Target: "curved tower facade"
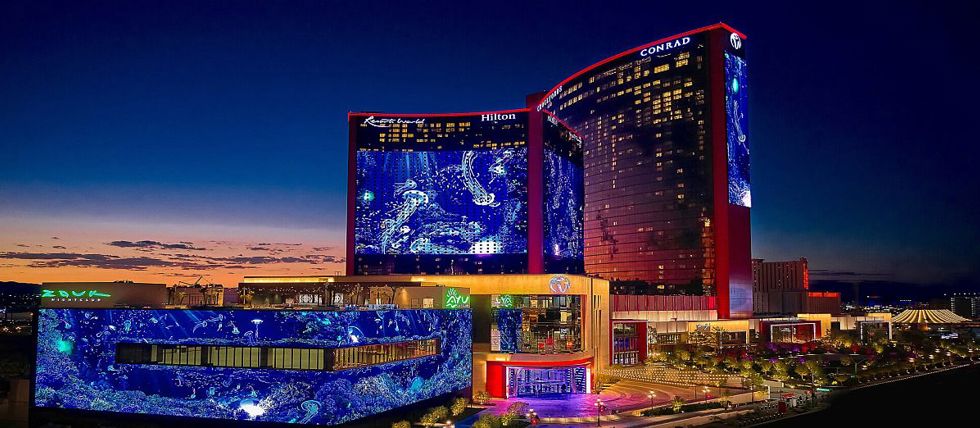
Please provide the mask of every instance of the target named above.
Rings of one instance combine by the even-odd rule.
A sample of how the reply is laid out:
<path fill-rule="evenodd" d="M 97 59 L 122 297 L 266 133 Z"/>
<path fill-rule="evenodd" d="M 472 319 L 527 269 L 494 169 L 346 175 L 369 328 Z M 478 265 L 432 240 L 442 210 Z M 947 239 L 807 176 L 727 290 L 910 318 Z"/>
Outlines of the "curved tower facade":
<path fill-rule="evenodd" d="M 749 209 L 751 203 L 746 112 L 747 85 L 743 35 L 725 24 L 717 24 L 660 40 L 623 52 L 575 73 L 540 98 L 535 109 L 553 113 L 584 139 L 586 272 L 614 281 L 616 292 L 628 294 L 702 294 L 718 296 L 719 318 L 750 317 L 752 312 Z"/>

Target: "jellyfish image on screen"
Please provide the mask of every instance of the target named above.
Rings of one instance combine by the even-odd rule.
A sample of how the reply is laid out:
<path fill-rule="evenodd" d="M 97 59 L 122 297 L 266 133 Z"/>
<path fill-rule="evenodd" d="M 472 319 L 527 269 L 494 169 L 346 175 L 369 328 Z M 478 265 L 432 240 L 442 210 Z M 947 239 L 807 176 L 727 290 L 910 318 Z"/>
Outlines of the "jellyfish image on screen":
<path fill-rule="evenodd" d="M 749 160 L 750 148 L 747 133 L 748 122 L 746 113 L 747 99 L 746 63 L 741 57 L 725 53 L 726 94 L 727 138 L 729 198 L 729 203 L 746 207 L 751 207 L 751 194 L 749 174 L 750 158 Z"/>
<path fill-rule="evenodd" d="M 358 254 L 447 254 L 504 254 L 525 253 L 527 248 L 526 219 L 527 215 L 526 194 L 527 168 L 525 147 L 487 150 L 420 151 L 415 152 L 393 151 L 386 152 L 362 151 L 357 153 L 357 194 L 355 212 L 355 249 Z"/>
<path fill-rule="evenodd" d="M 247 421 L 325 425 L 337 425 L 470 387 L 472 372 L 471 336 L 472 320 L 469 310 L 404 310 L 336 312 L 316 311 L 75 309 L 43 309 L 39 310 L 34 406 L 45 408 Z M 221 365 L 217 354 L 209 353 L 220 364 L 200 364 L 192 354 L 179 364 L 147 364 L 119 361 L 118 347 L 127 344 L 221 348 L 260 347 L 270 348 L 333 349 L 423 339 L 439 340 L 438 352 L 428 356 L 360 367 L 325 370 L 301 370 L 258 364 Z M 243 334 L 229 325 L 250 326 Z"/>

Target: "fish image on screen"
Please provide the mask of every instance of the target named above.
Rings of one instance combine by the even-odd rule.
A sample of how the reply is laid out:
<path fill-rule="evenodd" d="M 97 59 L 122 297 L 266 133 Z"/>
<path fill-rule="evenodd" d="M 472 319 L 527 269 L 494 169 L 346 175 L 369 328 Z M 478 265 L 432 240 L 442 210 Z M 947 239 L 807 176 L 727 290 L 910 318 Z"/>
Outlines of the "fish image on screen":
<path fill-rule="evenodd" d="M 471 387 L 472 370 L 471 336 L 472 320 L 469 310 L 314 311 L 75 309 L 40 309 L 38 321 L 37 363 L 34 406 L 46 408 L 248 421 L 328 425 L 344 423 Z M 378 355 L 393 357 L 379 362 Z"/>
<path fill-rule="evenodd" d="M 359 151 L 356 156 L 357 168 L 357 187 L 355 248 L 356 254 L 415 255 L 462 255 L 521 254 L 527 252 L 527 149 L 523 147 L 483 150 L 413 151 Z"/>
<path fill-rule="evenodd" d="M 747 80 L 746 61 L 740 57 L 730 53 L 725 53 L 727 135 L 729 203 L 745 207 L 751 207 L 751 194 L 749 173 L 750 163 L 749 155 L 750 151 L 747 133 L 748 122 L 746 113 L 747 105 Z"/>

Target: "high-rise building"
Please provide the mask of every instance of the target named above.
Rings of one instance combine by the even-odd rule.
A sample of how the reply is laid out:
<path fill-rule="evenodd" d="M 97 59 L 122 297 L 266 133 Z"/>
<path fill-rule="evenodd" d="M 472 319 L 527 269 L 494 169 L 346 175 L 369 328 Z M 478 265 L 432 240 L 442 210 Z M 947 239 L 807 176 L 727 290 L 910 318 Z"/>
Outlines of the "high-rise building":
<path fill-rule="evenodd" d="M 582 207 L 583 202 L 582 139 L 549 113 L 519 109 L 493 112 L 441 114 L 403 114 L 353 113 L 349 115 L 350 144 L 347 265 L 348 274 L 365 275 L 413 274 L 467 274 L 582 273 L 583 242 Z"/>
<path fill-rule="evenodd" d="M 348 205 L 348 274 L 423 274 L 581 273 L 613 281 L 616 292 L 628 294 L 691 294 L 717 298 L 719 318 L 743 318 L 752 316 L 749 214 L 751 202 L 746 106 L 747 86 L 743 35 L 725 24 L 716 24 L 649 43 L 616 55 L 577 72 L 547 92 L 527 97 L 528 108 L 493 112 L 446 114 L 350 113 L 350 171 Z"/>
<path fill-rule="evenodd" d="M 585 183 L 585 272 L 617 282 L 616 292 L 640 294 L 681 293 L 717 296 L 720 318 L 736 318 L 752 316 L 749 208 L 752 202 L 749 181 L 749 145 L 746 110 L 747 85 L 744 35 L 725 24 L 716 24 L 652 42 L 607 58 L 568 77 L 542 96 L 535 109 L 551 112 L 578 133 L 584 141 Z"/>

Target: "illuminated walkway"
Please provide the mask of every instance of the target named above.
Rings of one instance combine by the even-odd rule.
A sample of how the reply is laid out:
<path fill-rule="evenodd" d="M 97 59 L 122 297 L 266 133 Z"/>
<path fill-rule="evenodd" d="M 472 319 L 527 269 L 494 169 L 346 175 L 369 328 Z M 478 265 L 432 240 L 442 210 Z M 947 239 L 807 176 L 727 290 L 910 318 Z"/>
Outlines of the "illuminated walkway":
<path fill-rule="evenodd" d="M 515 397 L 504 400 L 495 400 L 495 406 L 487 410 L 495 414 L 504 414 L 509 406 L 515 402 L 526 402 L 542 418 L 584 418 L 591 417 L 594 422 L 596 413 L 595 402 L 598 396 L 608 408 L 606 415 L 651 407 L 651 400 L 647 397 L 650 391 L 655 392 L 656 397 L 653 401 L 653 405 L 662 405 L 668 403 L 675 396 L 680 396 L 686 400 L 693 399 L 694 391 L 693 387 L 664 385 L 630 380 L 623 380 L 602 391 L 599 395 L 593 394 L 560 394 L 548 396 L 530 397 Z M 718 394 L 713 387 L 712 395 Z M 698 399 L 704 399 L 699 392 Z"/>

